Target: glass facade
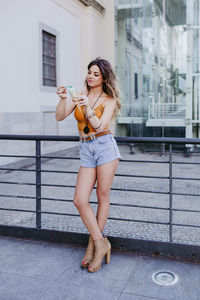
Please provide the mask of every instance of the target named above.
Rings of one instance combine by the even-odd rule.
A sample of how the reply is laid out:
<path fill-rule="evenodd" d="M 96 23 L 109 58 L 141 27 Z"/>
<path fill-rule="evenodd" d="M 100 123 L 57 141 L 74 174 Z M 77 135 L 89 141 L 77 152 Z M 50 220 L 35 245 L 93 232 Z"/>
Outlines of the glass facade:
<path fill-rule="evenodd" d="M 153 136 L 200 137 L 200 104 L 199 100 L 200 86 L 200 29 L 199 25 L 200 17 L 200 4 L 199 0 L 116 0 L 116 44 L 116 70 L 120 84 L 122 96 L 122 107 L 121 114 L 118 119 L 117 130 L 117 135 L 140 136 Z"/>

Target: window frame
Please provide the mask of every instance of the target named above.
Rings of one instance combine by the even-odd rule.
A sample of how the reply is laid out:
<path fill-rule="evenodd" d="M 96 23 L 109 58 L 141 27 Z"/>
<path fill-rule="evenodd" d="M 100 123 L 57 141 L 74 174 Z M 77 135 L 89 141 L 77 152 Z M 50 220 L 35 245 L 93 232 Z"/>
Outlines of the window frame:
<path fill-rule="evenodd" d="M 137 99 L 137 101 L 139 97 L 138 92 L 139 91 L 138 86 L 138 73 L 136 72 L 134 72 L 134 99 Z"/>
<path fill-rule="evenodd" d="M 60 50 L 60 36 L 59 32 L 51 27 L 41 23 L 39 23 L 39 65 L 40 65 L 39 69 L 40 75 L 39 73 L 39 78 L 40 84 L 39 82 L 41 92 L 51 92 L 55 93 L 55 91 L 56 87 L 43 85 L 43 31 L 44 31 L 55 36 L 56 37 L 55 42 L 56 40 L 56 55 L 55 60 L 56 58 L 56 82 L 58 86 L 59 78 L 59 60 L 60 54 L 59 56 Z"/>

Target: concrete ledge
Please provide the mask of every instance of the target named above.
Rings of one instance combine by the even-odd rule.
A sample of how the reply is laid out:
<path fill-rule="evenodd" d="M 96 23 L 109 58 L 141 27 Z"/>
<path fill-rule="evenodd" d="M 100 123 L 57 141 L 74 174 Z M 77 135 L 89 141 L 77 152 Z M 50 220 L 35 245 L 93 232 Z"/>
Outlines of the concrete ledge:
<path fill-rule="evenodd" d="M 146 126 L 149 127 L 163 127 L 161 126 L 168 127 L 184 127 L 186 126 L 185 121 L 185 119 L 184 118 L 180 119 L 172 119 L 174 118 L 169 119 L 165 118 L 165 119 L 160 118 L 160 119 L 158 118 L 154 118 L 156 119 L 150 119 L 146 121 Z"/>
<path fill-rule="evenodd" d="M 192 262 L 200 262 L 200 246 L 191 245 L 174 243 L 163 242 L 146 240 L 142 240 L 116 237 L 112 236 L 108 236 L 109 239 L 112 245 L 112 249 L 117 250 L 124 252 L 130 252 L 138 255 L 142 255 L 153 256 L 185 260 Z M 32 228 L 21 227 L 13 226 L 0 225 L 0 235 L 5 236 L 16 237 L 25 239 L 29 239 L 47 241 L 68 244 L 73 245 L 86 246 L 88 241 L 88 234 L 80 233 L 58 231 L 52 230 Z"/>
<path fill-rule="evenodd" d="M 86 6 L 91 6 L 96 9 L 96 10 L 102 14 L 105 12 L 105 9 L 98 1 L 94 0 L 78 0 Z"/>

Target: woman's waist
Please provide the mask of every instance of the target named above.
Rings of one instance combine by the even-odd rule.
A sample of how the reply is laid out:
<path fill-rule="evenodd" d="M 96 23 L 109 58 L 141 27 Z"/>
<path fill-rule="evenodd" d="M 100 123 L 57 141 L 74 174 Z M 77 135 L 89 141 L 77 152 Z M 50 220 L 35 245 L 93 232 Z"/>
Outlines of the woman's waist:
<path fill-rule="evenodd" d="M 111 134 L 110 128 L 109 130 L 108 127 L 106 128 L 102 131 L 97 133 L 96 131 L 90 132 L 89 134 L 85 134 L 85 133 L 79 130 L 79 134 L 80 140 L 86 140 L 87 142 L 87 139 L 90 140 L 94 139 L 100 136 L 108 134 Z"/>

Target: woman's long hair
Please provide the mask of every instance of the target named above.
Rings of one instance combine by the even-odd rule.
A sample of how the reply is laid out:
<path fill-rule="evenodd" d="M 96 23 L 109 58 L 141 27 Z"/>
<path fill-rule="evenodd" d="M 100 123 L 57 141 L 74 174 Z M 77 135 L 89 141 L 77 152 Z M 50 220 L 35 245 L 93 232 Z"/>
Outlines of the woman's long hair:
<path fill-rule="evenodd" d="M 116 76 L 110 63 L 106 60 L 99 57 L 96 58 L 96 59 L 90 62 L 88 66 L 88 71 L 93 65 L 97 65 L 99 68 L 103 78 L 103 82 L 102 87 L 103 90 L 107 95 L 116 99 L 116 106 L 112 117 L 115 118 L 119 112 L 121 107 L 121 103 L 119 98 L 120 96 L 120 92 L 117 84 L 116 77 Z M 87 80 L 85 80 L 85 84 L 88 91 L 90 91 L 90 88 L 87 82 Z"/>

